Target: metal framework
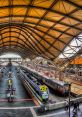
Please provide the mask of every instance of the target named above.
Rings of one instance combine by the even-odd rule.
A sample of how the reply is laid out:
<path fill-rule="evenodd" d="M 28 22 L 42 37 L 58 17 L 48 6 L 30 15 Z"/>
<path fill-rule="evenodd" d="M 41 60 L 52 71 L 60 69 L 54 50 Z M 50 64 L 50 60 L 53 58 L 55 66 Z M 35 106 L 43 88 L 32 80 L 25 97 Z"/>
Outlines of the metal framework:
<path fill-rule="evenodd" d="M 19 54 L 24 58 L 29 57 L 29 58 L 33 58 L 39 56 L 46 58 L 55 62 L 58 58 L 61 53 L 69 60 L 69 57 L 66 57 L 65 49 L 67 45 L 70 49 L 74 50 L 74 54 L 77 52 L 74 47 L 70 45 L 70 43 L 75 37 L 81 33 L 82 27 L 82 1 L 80 0 L 9 0 L 3 1 L 5 0 L 0 0 L 0 54 L 4 53 L 6 49 L 6 52 L 11 51 L 15 52 Z M 81 41 L 81 39 L 77 38 L 78 39 Z"/>

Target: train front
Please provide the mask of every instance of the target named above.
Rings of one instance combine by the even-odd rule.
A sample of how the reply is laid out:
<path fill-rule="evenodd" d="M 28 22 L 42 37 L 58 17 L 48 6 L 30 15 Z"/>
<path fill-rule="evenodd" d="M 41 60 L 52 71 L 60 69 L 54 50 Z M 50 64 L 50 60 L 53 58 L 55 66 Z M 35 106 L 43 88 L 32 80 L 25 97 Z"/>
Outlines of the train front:
<path fill-rule="evenodd" d="M 42 101 L 45 102 L 47 102 L 49 98 L 49 90 L 47 86 L 45 85 L 40 85 L 40 89 L 42 94 L 41 98 L 42 96 Z"/>

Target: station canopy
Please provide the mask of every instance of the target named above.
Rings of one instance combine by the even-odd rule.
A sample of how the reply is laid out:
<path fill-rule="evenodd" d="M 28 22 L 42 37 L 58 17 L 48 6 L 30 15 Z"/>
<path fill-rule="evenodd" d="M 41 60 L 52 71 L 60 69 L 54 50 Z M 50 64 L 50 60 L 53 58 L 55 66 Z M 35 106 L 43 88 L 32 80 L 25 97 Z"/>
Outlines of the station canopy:
<path fill-rule="evenodd" d="M 82 29 L 82 0 L 0 0 L 0 54 L 7 52 L 14 52 L 18 54 L 24 58 L 29 57 L 27 58 L 31 58 L 31 59 L 36 57 L 39 56 L 55 61 L 56 58 L 63 52 L 66 47 L 75 37 L 81 33 Z"/>

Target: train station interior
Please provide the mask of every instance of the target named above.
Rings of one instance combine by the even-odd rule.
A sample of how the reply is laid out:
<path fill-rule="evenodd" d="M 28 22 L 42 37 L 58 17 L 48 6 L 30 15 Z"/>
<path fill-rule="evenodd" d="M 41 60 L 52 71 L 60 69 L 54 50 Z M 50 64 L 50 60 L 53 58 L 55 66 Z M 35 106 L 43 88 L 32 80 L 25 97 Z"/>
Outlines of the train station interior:
<path fill-rule="evenodd" d="M 82 117 L 82 0 L 0 0 L 0 117 Z"/>

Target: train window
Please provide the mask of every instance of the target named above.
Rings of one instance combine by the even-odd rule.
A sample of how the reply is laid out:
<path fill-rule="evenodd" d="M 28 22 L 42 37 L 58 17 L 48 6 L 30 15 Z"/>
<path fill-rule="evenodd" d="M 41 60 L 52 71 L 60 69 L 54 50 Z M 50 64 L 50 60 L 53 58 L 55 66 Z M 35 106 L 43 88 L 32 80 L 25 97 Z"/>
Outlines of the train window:
<path fill-rule="evenodd" d="M 48 83 L 51 83 L 49 82 L 51 81 L 47 80 Z"/>
<path fill-rule="evenodd" d="M 59 88 L 59 85 L 56 87 Z"/>
<path fill-rule="evenodd" d="M 43 78 L 43 82 L 47 82 L 46 78 L 45 81 Z"/>
<path fill-rule="evenodd" d="M 58 86 L 59 85 L 55 84 L 55 87 L 58 88 Z"/>
<path fill-rule="evenodd" d="M 37 85 L 39 85 L 41 84 L 37 82 Z"/>
<path fill-rule="evenodd" d="M 64 86 L 65 89 L 68 90 L 69 90 L 69 87 L 68 86 Z"/>
<path fill-rule="evenodd" d="M 54 83 L 50 80 L 48 80 L 48 84 L 52 85 L 53 87 Z"/>

